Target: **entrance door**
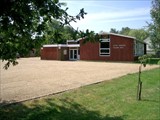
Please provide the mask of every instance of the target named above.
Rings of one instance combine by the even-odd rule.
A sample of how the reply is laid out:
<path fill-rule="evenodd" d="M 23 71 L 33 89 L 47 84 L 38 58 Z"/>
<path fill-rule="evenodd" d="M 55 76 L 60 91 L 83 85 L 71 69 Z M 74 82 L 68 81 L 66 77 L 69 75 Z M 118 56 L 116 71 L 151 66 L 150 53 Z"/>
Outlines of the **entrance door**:
<path fill-rule="evenodd" d="M 78 50 L 76 49 L 70 49 L 70 60 L 77 60 L 78 52 Z"/>

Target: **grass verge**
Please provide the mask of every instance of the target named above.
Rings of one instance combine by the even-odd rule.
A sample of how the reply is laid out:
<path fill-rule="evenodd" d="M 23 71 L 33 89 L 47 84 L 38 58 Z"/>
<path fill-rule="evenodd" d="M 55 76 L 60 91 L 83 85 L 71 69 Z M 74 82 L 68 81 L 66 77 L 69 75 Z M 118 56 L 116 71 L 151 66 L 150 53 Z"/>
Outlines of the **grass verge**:
<path fill-rule="evenodd" d="M 136 97 L 136 92 L 137 88 L 138 74 L 129 74 L 126 76 L 121 77 L 110 81 L 106 81 L 101 83 L 87 86 L 56 95 L 44 98 L 29 101 L 3 107 L 0 108 L 0 120 L 159 120 L 160 118 L 160 68 L 152 70 L 142 72 L 142 80 L 143 84 L 142 91 L 142 100 L 137 102 Z"/>

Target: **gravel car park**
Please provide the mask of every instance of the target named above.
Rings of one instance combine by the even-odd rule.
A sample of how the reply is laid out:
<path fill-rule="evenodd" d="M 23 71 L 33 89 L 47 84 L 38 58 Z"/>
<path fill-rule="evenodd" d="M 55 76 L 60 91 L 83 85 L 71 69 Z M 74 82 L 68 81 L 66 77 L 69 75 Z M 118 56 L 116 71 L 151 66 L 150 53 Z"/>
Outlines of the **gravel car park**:
<path fill-rule="evenodd" d="M 4 70 L 3 67 L 5 63 L 6 62 L 1 62 L 0 81 L 1 84 L 0 91 L 1 102 L 6 101 L 10 102 L 17 101 L 22 101 L 35 98 L 52 94 L 57 93 L 87 85 L 107 80 L 110 80 L 127 74 L 134 73 L 138 72 L 139 64 L 129 63 L 124 63 L 104 62 L 72 61 L 68 61 L 40 60 L 40 58 L 22 58 L 18 59 L 19 64 L 15 66 L 10 66 L 8 70 Z M 150 66 L 148 65 L 147 67 L 142 69 L 145 70 L 152 69 L 157 67 L 159 66 L 154 65 Z"/>

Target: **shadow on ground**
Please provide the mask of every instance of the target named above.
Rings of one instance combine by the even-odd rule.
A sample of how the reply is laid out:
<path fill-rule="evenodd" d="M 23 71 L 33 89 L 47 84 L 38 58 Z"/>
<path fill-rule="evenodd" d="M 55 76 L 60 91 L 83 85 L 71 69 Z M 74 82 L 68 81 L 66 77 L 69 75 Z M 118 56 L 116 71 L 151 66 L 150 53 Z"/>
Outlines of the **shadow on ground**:
<path fill-rule="evenodd" d="M 33 104 L 31 105 L 26 105 L 22 103 L 19 103 L 0 107 L 0 120 L 22 120 L 20 119 L 27 120 L 123 120 L 124 116 L 116 116 L 112 117 L 109 115 L 102 116 L 98 111 L 94 111 L 90 110 L 84 106 L 77 103 L 73 101 L 68 99 L 64 99 L 58 100 L 58 102 L 52 100 L 50 99 L 46 100 L 43 103 L 39 104 L 38 100 L 34 100 Z"/>

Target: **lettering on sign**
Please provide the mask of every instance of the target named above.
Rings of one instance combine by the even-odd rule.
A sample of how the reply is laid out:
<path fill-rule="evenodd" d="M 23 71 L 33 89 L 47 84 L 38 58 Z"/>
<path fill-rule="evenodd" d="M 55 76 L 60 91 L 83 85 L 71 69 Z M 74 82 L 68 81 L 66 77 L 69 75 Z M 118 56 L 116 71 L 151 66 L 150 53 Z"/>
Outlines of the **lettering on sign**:
<path fill-rule="evenodd" d="M 114 47 L 112 48 L 117 49 L 122 49 L 127 45 L 123 44 L 119 44 L 121 45 L 116 44 L 112 46 Z"/>

